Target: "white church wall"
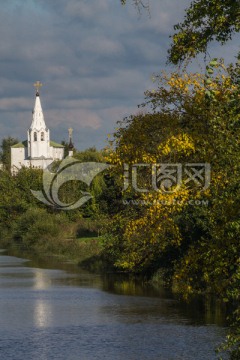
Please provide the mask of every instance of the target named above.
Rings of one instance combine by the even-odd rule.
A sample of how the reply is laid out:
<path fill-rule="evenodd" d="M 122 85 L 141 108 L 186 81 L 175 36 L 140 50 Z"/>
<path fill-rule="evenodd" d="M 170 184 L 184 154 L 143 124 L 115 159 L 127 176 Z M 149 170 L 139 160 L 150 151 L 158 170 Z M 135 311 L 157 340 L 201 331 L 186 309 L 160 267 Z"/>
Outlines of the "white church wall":
<path fill-rule="evenodd" d="M 42 169 L 46 169 L 48 165 L 49 165 L 54 161 L 51 159 L 32 159 L 34 160 L 29 160 L 29 167 L 34 168 Z"/>
<path fill-rule="evenodd" d="M 12 146 L 11 151 L 11 165 L 12 169 L 16 168 L 19 169 L 23 166 L 25 166 L 25 149 L 24 147 L 20 148 L 13 148 Z"/>
<path fill-rule="evenodd" d="M 51 147 L 52 149 L 52 156 L 54 160 L 62 160 L 64 156 L 64 148 Z"/>

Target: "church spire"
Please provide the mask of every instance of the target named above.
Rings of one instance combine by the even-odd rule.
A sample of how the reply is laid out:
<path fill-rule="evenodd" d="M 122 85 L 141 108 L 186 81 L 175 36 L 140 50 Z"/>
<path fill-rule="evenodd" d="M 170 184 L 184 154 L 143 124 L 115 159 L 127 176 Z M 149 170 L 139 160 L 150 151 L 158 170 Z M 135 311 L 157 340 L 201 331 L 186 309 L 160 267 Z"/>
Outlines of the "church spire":
<path fill-rule="evenodd" d="M 39 92 L 39 90 L 42 85 L 38 80 L 34 85 L 36 89 L 36 95 L 35 104 L 33 112 L 33 116 L 32 123 L 30 129 L 33 129 L 39 131 L 43 129 L 44 131 L 46 128 L 46 126 L 42 109 L 40 97 Z"/>
<path fill-rule="evenodd" d="M 30 127 L 28 130 L 28 155 L 29 159 L 48 159 L 52 156 L 50 153 L 50 132 L 47 128 L 45 122 L 40 99 L 39 90 L 42 85 L 38 80 L 34 85 L 36 89 L 36 93 L 35 104 L 34 109 L 32 115 L 32 122 Z"/>

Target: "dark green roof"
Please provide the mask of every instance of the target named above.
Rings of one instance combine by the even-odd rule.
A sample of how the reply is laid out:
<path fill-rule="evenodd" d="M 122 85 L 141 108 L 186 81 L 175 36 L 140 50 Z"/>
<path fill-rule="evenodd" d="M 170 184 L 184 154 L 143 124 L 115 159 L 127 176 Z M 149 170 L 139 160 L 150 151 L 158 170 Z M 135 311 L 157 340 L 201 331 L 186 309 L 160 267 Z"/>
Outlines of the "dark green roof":
<path fill-rule="evenodd" d="M 50 146 L 60 148 L 64 148 L 64 145 L 58 143 L 53 141 L 50 141 Z"/>
<path fill-rule="evenodd" d="M 20 142 L 12 146 L 12 148 L 22 148 L 27 147 L 27 140 Z M 50 146 L 57 148 L 63 148 L 65 147 L 61 144 L 57 143 L 53 141 L 50 141 Z"/>
<path fill-rule="evenodd" d="M 27 147 L 27 140 L 20 142 L 10 147 L 15 148 L 22 148 Z"/>

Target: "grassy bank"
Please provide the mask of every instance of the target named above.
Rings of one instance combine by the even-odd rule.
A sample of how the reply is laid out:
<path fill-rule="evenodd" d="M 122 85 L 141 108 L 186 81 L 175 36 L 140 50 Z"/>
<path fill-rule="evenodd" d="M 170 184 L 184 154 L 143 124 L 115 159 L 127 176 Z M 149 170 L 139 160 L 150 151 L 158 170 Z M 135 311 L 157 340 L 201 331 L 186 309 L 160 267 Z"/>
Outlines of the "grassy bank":
<path fill-rule="evenodd" d="M 92 219 L 93 220 L 81 218 L 71 222 L 64 214 L 50 214 L 43 209 L 30 209 L 19 218 L 11 227 L 7 228 L 1 229 L 0 244 L 1 248 L 16 248 L 23 251 L 29 251 L 36 254 L 48 256 L 53 256 L 60 260 L 69 261 L 94 271 L 101 271 L 103 264 L 101 256 L 102 248 L 101 221 Z"/>
<path fill-rule="evenodd" d="M 11 239 L 8 239 L 4 241 L 0 241 L 0 248 L 3 248 L 18 252 L 18 254 L 29 252 L 41 256 L 47 256 L 53 257 L 57 260 L 70 262 L 90 271 L 98 272 L 102 272 L 106 266 L 105 265 L 102 259 L 101 252 L 102 252 L 101 237 L 96 237 L 92 236 L 94 237 L 80 238 L 76 239 L 56 238 L 52 242 L 43 241 L 42 242 L 40 238 L 38 244 L 34 246 L 26 246 L 21 243 L 15 241 Z"/>

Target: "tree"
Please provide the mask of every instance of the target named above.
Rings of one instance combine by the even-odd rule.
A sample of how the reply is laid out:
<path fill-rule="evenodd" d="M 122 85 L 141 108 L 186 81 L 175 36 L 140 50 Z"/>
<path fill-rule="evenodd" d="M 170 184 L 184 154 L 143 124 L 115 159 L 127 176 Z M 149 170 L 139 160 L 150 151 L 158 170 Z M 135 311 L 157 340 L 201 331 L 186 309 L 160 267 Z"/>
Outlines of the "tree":
<path fill-rule="evenodd" d="M 178 31 L 172 37 L 172 44 L 169 53 L 169 61 L 174 64 L 181 62 L 186 59 L 195 57 L 199 53 L 206 53 L 208 44 L 213 40 L 215 40 L 223 44 L 230 39 L 235 32 L 239 32 L 240 28 L 240 4 L 239 0 L 194 0 L 186 11 L 185 20 L 181 23 L 178 24 L 173 28 Z"/>
<path fill-rule="evenodd" d="M 227 67 L 213 59 L 206 68 L 206 75 L 199 74 L 175 73 L 158 76 L 158 90 L 146 92 L 147 99 L 145 106 L 149 109 L 146 113 L 132 116 L 124 121 L 114 136 L 114 144 L 109 160 L 115 165 L 114 170 L 122 176 L 123 164 L 160 163 L 211 163 L 211 186 L 203 191 L 196 184 L 187 182 L 184 176 L 181 188 L 171 193 L 164 193 L 160 191 L 151 191 L 147 193 L 134 192 L 131 187 L 124 190 L 123 197 L 126 201 L 126 209 L 114 217 L 105 246 L 106 256 L 111 259 L 117 267 L 129 271 L 150 273 L 159 268 L 170 276 L 175 288 L 183 292 L 183 296 L 199 293 L 214 293 L 226 301 L 239 302 L 239 282 L 240 264 L 239 259 L 240 215 L 239 211 L 240 191 L 239 181 L 240 171 L 239 151 L 240 147 L 239 86 L 240 65 Z M 240 330 L 239 325 L 233 327 L 230 346 L 233 351 L 232 359 L 239 359 L 239 334 Z M 138 178 L 139 188 L 146 188 L 151 175 L 143 170 Z M 208 201 L 208 206 L 193 206 L 188 201 Z M 239 324 L 239 309 L 235 317 Z"/>
<path fill-rule="evenodd" d="M 11 146 L 18 143 L 20 141 L 16 138 L 13 138 L 9 136 L 9 137 L 3 139 L 1 145 L 0 160 L 2 161 L 3 165 L 3 166 L 6 170 L 10 171 L 11 165 Z"/>
<path fill-rule="evenodd" d="M 215 40 L 223 44 L 230 39 L 235 32 L 239 32 L 240 28 L 240 4 L 239 0 L 193 0 L 186 12 L 184 21 L 175 25 L 174 29 L 178 31 L 172 36 L 172 44 L 169 50 L 169 61 L 174 64 L 177 64 L 186 59 L 195 57 L 199 53 L 206 53 L 208 44 L 213 40 Z M 148 2 L 144 2 L 143 0 L 134 0 L 134 4 L 139 10 L 149 8 Z M 127 4 L 127 0 L 120 0 L 123 5 Z"/>

